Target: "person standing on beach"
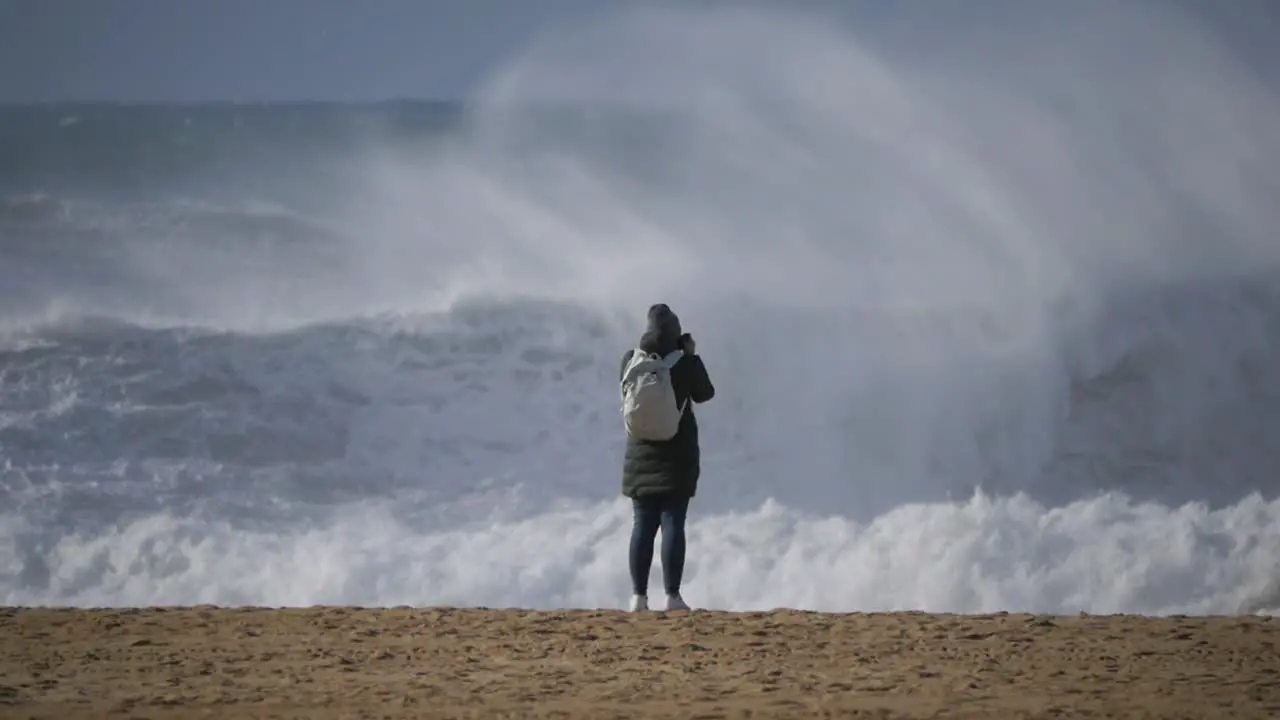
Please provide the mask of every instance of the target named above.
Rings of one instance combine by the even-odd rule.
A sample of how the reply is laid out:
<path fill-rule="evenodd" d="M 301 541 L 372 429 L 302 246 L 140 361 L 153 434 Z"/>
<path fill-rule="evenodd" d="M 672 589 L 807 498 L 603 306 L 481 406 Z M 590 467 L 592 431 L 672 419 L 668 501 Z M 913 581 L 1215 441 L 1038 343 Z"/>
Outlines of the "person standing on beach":
<path fill-rule="evenodd" d="M 623 468 L 622 493 L 633 501 L 633 524 L 628 555 L 633 594 L 629 606 L 632 612 L 648 610 L 647 589 L 657 533 L 662 532 L 661 558 L 667 610 L 689 610 L 680 593 L 685 555 L 685 523 L 689 501 L 695 496 L 700 475 L 700 452 L 697 421 L 691 405 L 704 403 L 714 398 L 715 390 L 691 335 L 683 333 L 678 316 L 665 304 L 655 304 L 648 309 L 647 326 L 636 348 L 627 351 L 622 358 L 620 380 L 627 437 Z"/>

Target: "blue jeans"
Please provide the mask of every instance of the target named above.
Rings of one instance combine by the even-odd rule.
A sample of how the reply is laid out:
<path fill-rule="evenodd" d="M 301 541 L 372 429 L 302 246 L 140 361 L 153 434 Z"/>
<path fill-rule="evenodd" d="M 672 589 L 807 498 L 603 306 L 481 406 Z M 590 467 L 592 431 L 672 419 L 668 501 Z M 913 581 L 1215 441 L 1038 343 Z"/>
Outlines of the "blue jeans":
<path fill-rule="evenodd" d="M 661 556 L 665 590 L 670 595 L 679 594 L 685 558 L 685 524 L 689 498 L 678 496 L 658 495 L 633 499 L 633 525 L 630 543 L 630 571 L 634 595 L 647 595 L 648 580 L 654 552 L 654 545 L 658 530 L 662 531 Z"/>

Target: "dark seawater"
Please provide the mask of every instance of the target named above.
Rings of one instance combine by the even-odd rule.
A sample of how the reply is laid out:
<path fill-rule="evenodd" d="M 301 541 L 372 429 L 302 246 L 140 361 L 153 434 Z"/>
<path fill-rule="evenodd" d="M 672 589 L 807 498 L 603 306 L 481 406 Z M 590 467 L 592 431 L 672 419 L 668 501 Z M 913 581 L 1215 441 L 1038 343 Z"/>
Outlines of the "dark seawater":
<path fill-rule="evenodd" d="M 223 183 L 259 178 L 273 165 L 284 176 L 320 167 L 319 163 L 357 151 L 371 143 L 411 143 L 427 141 L 457 126 L 463 110 L 458 103 L 406 101 L 364 105 L 330 103 L 165 105 L 92 104 L 41 104 L 0 106 L 0 186 L 8 196 L 40 191 L 51 195 L 88 195 L 118 199 L 149 199 L 159 186 L 186 193 L 218 193 Z"/>

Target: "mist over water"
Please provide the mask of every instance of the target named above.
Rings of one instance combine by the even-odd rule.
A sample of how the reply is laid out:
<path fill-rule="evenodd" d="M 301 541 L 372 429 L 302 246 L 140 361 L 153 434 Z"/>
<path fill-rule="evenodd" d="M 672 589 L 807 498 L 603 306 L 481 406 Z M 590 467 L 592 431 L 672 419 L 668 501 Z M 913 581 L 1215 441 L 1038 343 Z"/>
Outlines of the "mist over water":
<path fill-rule="evenodd" d="M 305 214 L 257 197 L 250 206 L 191 207 L 159 194 L 148 204 L 59 204 L 46 216 L 24 204 L 23 231 L 58 238 L 68 225 L 114 218 L 112 242 L 92 271 L 23 244 L 20 257 L 43 278 L 16 291 L 0 365 L 0 488 L 13 512 L 0 512 L 0 598 L 11 604 L 306 603 L 618 606 L 626 595 L 627 505 L 617 496 L 622 436 L 615 385 L 619 355 L 637 337 L 648 303 L 670 302 L 696 337 L 719 393 L 700 413 L 705 479 L 691 515 L 687 597 L 700 607 L 1221 613 L 1275 608 L 1280 410 L 1277 167 L 1280 109 L 1272 92 L 1196 22 L 1159 5 L 1081 4 L 1070 18 L 1030 7 L 1000 15 L 996 33 L 948 15 L 850 31 L 823 18 L 745 8 L 615 10 L 551 33 L 515 58 L 470 101 L 461 131 L 423 144 L 365 142 L 323 163 L 342 179 L 287 178 L 288 192 L 324 198 Z"/>

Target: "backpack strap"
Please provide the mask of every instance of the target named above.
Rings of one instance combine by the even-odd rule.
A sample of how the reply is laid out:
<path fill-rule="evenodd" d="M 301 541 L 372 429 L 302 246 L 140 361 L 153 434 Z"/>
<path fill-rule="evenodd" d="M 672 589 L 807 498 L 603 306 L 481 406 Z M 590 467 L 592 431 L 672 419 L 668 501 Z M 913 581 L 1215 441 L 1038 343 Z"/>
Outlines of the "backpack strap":
<path fill-rule="evenodd" d="M 684 355 L 683 350 L 677 349 L 661 359 L 662 364 L 670 371 L 679 361 Z M 683 405 L 679 406 L 679 410 L 681 415 L 692 405 L 691 398 L 687 396 Z"/>

